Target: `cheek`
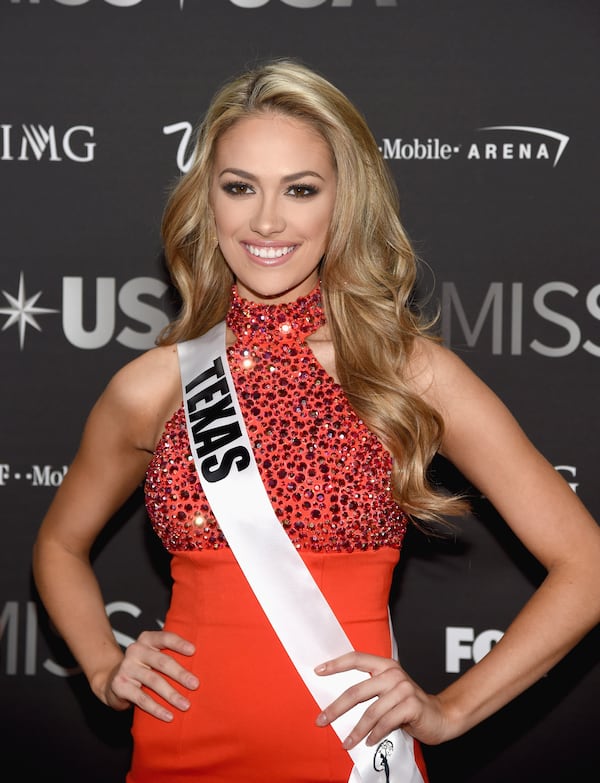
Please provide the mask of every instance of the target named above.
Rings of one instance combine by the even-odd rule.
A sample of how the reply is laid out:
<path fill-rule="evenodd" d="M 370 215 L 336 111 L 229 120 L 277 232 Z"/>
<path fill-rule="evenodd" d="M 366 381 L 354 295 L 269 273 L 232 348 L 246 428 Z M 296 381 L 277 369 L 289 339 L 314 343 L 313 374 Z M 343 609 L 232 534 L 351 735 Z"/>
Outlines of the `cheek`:
<path fill-rule="evenodd" d="M 229 234 L 234 230 L 236 223 L 236 212 L 233 208 L 225 209 L 216 202 L 213 212 L 217 234 L 223 237 Z"/>
<path fill-rule="evenodd" d="M 314 228 L 313 233 L 318 236 L 324 241 L 328 236 L 331 225 L 331 222 L 333 214 L 333 209 L 332 209 L 324 214 L 322 213 L 316 218 L 313 224 Z"/>
<path fill-rule="evenodd" d="M 219 188 L 215 188 L 211 194 L 210 203 L 215 224 L 218 232 L 224 232 L 230 230 L 234 221 L 233 217 L 236 213 L 236 203 L 234 200 L 227 198 L 223 191 Z"/>

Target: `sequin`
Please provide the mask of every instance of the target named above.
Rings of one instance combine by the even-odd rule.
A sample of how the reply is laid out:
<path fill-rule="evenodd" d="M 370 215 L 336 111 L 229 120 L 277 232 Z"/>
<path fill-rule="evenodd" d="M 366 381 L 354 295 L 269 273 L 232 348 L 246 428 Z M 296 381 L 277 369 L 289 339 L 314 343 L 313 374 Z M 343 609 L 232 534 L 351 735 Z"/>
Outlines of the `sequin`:
<path fill-rule="evenodd" d="M 242 300 L 234 286 L 227 323 L 238 339 L 228 350 L 228 359 L 258 467 L 276 514 L 297 550 L 348 552 L 401 546 L 408 519 L 390 495 L 391 458 L 350 406 L 340 386 L 320 367 L 305 339 L 324 323 L 319 288 L 290 304 L 268 305 Z M 196 475 L 186 430 L 184 412 L 181 406 L 168 422 L 145 476 L 146 507 L 153 527 L 168 551 L 215 549 L 228 546 L 209 506 Z"/>

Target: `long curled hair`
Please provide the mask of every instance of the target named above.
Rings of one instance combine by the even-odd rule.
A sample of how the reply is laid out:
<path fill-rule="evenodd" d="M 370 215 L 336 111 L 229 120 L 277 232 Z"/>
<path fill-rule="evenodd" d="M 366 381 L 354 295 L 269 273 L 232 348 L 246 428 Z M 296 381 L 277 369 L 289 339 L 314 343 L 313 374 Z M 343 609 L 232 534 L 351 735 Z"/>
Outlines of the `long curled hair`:
<path fill-rule="evenodd" d="M 437 490 L 428 480 L 428 468 L 440 444 L 443 432 L 443 418 L 412 390 L 407 380 L 407 364 L 417 335 L 431 337 L 429 325 L 410 300 L 416 281 L 416 258 L 398 215 L 397 189 L 364 117 L 343 93 L 316 72 L 293 60 L 277 59 L 245 72 L 221 88 L 214 97 L 198 129 L 191 167 L 177 182 L 167 202 L 162 224 L 165 259 L 182 302 L 180 312 L 159 337 L 159 344 L 169 344 L 199 336 L 224 318 L 228 308 L 233 277 L 217 245 L 209 195 L 215 147 L 220 137 L 240 119 L 267 112 L 278 113 L 304 121 L 314 128 L 329 145 L 337 174 L 337 187 L 327 249 L 320 268 L 322 302 L 335 351 L 338 379 L 354 410 L 392 455 L 392 492 L 409 516 L 423 520 L 440 520 L 444 515 L 464 512 L 465 502 Z"/>

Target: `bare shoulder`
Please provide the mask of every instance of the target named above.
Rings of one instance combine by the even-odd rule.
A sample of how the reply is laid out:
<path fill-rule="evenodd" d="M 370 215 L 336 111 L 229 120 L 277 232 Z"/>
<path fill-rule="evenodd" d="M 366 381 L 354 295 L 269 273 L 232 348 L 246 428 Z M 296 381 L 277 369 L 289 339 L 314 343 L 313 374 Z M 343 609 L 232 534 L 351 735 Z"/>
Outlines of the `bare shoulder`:
<path fill-rule="evenodd" d="M 474 393 L 477 388 L 481 392 L 485 385 L 455 353 L 441 344 L 425 337 L 420 337 L 415 340 L 412 352 L 408 362 L 408 381 L 416 393 L 422 396 L 442 413 L 451 398 L 455 395 L 463 396 L 470 390 Z"/>
<path fill-rule="evenodd" d="M 100 418 L 110 417 L 124 426 L 130 437 L 137 447 L 148 451 L 152 451 L 165 423 L 181 402 L 181 390 L 176 346 L 162 346 L 148 350 L 125 365 L 112 377 L 98 401 L 93 412 Z"/>
<path fill-rule="evenodd" d="M 493 390 L 454 352 L 440 344 L 422 337 L 416 343 L 409 364 L 409 381 L 417 394 L 424 398 L 443 417 L 445 430 L 442 448 L 442 453 L 454 452 L 458 444 L 468 443 L 468 448 L 472 450 L 471 437 L 481 443 L 492 437 L 497 441 L 509 434 L 515 437 L 521 437 L 520 428 L 513 416 Z"/>
<path fill-rule="evenodd" d="M 139 403 L 139 398 L 144 397 L 149 393 L 161 394 L 170 391 L 178 380 L 178 363 L 176 345 L 153 348 L 143 353 L 119 369 L 112 378 L 107 387 L 107 392 L 118 396 L 122 396 L 125 402 L 129 400 L 134 403 Z"/>

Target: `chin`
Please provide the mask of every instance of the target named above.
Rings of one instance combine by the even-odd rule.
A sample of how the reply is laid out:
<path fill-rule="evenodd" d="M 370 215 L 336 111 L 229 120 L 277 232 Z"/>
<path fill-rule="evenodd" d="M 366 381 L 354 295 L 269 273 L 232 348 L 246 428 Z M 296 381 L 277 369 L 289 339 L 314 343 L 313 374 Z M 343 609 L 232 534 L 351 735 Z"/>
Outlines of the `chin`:
<path fill-rule="evenodd" d="M 243 291 L 247 292 L 246 298 L 278 302 L 291 301 L 311 293 L 317 285 L 319 280 L 318 268 L 313 267 L 305 273 L 290 274 L 282 269 L 278 270 L 274 269 L 265 270 L 266 274 L 235 277 L 241 296 Z"/>
<path fill-rule="evenodd" d="M 293 301 L 312 292 L 318 282 L 318 277 L 312 281 L 296 281 L 276 284 L 275 282 L 271 285 L 249 286 L 239 281 L 238 284 L 238 290 L 242 289 L 239 293 L 246 298 L 274 304 Z"/>

